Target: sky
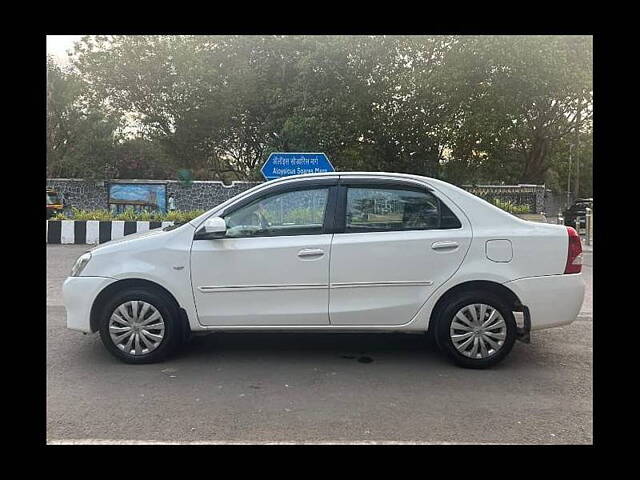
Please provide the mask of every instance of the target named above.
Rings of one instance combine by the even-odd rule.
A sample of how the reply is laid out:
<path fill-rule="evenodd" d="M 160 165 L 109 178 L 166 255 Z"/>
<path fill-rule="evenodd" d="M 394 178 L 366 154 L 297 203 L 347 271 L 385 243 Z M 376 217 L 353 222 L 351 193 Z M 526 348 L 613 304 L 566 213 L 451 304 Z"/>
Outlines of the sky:
<path fill-rule="evenodd" d="M 67 50 L 72 50 L 74 41 L 78 41 L 85 35 L 46 35 L 46 47 L 47 53 L 55 56 L 57 61 L 62 64 L 68 64 Z"/>

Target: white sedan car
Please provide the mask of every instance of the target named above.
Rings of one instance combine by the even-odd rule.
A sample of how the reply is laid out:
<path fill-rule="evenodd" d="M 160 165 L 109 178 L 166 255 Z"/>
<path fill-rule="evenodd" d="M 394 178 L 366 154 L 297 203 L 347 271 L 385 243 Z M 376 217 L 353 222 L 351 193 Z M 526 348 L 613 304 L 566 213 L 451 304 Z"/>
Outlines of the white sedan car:
<path fill-rule="evenodd" d="M 496 364 L 510 352 L 516 339 L 529 343 L 530 331 L 569 324 L 576 318 L 584 297 L 584 284 L 581 273 L 581 242 L 571 227 L 524 221 L 455 186 L 435 179 L 406 174 L 340 173 L 292 176 L 264 183 L 242 193 L 185 224 L 129 236 L 97 246 L 79 258 L 63 288 L 68 328 L 86 333 L 99 332 L 108 351 L 127 363 L 146 363 L 162 360 L 192 334 L 225 331 L 383 332 L 430 333 L 445 354 L 460 366 L 482 368 Z"/>

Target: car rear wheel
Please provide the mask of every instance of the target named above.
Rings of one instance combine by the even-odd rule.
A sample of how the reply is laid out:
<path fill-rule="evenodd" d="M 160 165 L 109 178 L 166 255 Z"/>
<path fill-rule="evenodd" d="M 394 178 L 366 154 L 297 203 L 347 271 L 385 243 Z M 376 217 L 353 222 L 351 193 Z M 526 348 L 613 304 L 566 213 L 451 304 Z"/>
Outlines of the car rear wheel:
<path fill-rule="evenodd" d="M 157 362 L 163 360 L 177 348 L 180 343 L 181 334 L 177 308 L 174 303 L 162 294 L 143 289 L 136 289 L 116 293 L 106 304 L 102 311 L 99 331 L 103 343 L 109 352 L 122 361 L 136 364 Z"/>
<path fill-rule="evenodd" d="M 439 348 L 444 353 L 455 363 L 460 366 L 470 368 L 486 368 L 496 364 L 506 357 L 511 350 L 516 338 L 517 328 L 513 312 L 501 298 L 490 292 L 467 292 L 454 299 L 443 309 L 438 317 L 434 334 Z"/>

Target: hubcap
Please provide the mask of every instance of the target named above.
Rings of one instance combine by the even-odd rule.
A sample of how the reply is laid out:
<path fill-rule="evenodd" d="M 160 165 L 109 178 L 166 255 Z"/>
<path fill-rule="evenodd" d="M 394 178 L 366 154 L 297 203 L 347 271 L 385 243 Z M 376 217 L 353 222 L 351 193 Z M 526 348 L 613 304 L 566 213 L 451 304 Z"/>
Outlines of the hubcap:
<path fill-rule="evenodd" d="M 117 307 L 112 313 L 108 326 L 111 339 L 118 348 L 131 355 L 142 355 L 150 353 L 158 347 L 164 338 L 165 326 L 163 318 L 157 309 L 152 305 L 143 301 L 132 300 L 124 303 Z"/>
<path fill-rule="evenodd" d="M 505 341 L 507 332 L 506 323 L 501 315 L 494 307 L 484 304 L 472 304 L 464 307 L 456 313 L 450 327 L 450 336 L 456 350 L 465 356 L 476 359 L 482 359 L 492 356 L 501 349 Z"/>

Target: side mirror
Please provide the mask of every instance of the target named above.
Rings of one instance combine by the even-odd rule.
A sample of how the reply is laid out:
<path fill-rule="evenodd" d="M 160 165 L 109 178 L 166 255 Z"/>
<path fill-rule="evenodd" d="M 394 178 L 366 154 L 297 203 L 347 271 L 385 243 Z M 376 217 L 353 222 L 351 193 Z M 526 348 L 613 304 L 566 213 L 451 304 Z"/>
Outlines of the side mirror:
<path fill-rule="evenodd" d="M 226 223 L 224 219 L 220 217 L 213 217 L 206 220 L 201 228 L 197 232 L 196 238 L 206 239 L 211 238 L 221 238 L 225 236 L 227 228 Z"/>

